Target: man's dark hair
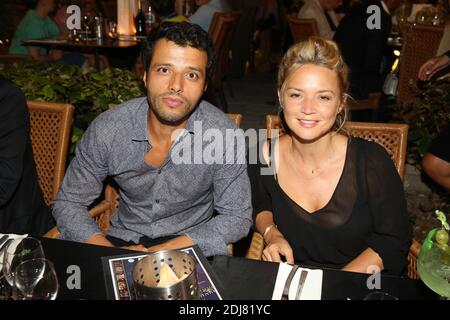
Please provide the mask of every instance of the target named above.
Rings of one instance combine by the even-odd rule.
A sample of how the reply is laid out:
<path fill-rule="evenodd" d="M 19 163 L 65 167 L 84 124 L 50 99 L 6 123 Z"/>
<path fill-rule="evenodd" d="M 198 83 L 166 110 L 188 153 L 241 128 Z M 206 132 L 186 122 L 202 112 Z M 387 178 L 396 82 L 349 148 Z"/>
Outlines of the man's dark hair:
<path fill-rule="evenodd" d="M 215 61 L 216 60 L 212 41 L 208 35 L 209 34 L 199 26 L 188 22 L 164 22 L 158 27 L 152 30 L 148 36 L 146 42 L 143 47 L 142 56 L 144 66 L 148 75 L 154 48 L 157 42 L 161 39 L 165 39 L 173 42 L 180 46 L 185 47 L 189 46 L 190 47 L 204 51 L 207 53 L 206 79 L 208 82 L 212 77 L 214 71 Z"/>

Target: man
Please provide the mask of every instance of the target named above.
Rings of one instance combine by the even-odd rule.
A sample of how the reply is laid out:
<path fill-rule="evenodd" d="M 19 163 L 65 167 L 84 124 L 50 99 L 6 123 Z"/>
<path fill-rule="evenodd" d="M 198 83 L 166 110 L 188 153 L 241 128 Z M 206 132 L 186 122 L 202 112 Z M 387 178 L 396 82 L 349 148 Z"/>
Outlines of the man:
<path fill-rule="evenodd" d="M 338 44 L 345 61 L 348 65 L 350 70 L 350 92 L 353 98 L 358 99 L 367 99 L 370 92 L 381 91 L 381 87 L 384 79 L 380 71 L 383 54 L 390 31 L 392 26 L 391 15 L 400 4 L 400 0 L 387 0 L 383 1 L 375 0 L 370 0 L 360 5 L 354 5 L 340 22 L 333 39 Z M 373 8 L 377 8 L 377 11 L 372 11 Z"/>
<path fill-rule="evenodd" d="M 231 10 L 228 4 L 225 0 L 195 0 L 196 5 L 199 7 L 194 14 L 189 17 L 190 21 L 194 24 L 197 24 L 203 28 L 203 30 L 208 31 L 213 18 L 215 12 L 227 12 Z"/>
<path fill-rule="evenodd" d="M 36 236 L 41 236 L 54 225 L 50 210 L 46 205 L 38 182 L 29 134 L 29 116 L 25 97 L 18 87 L 0 76 L 0 233 L 30 234 Z"/>
<path fill-rule="evenodd" d="M 26 55 L 30 57 L 30 59 L 39 62 L 48 62 L 61 60 L 66 64 L 75 64 L 81 66 L 84 62 L 84 58 L 81 54 L 71 53 L 62 54 L 64 53 L 60 50 L 50 50 L 47 55 L 46 49 L 42 47 L 23 46 L 21 41 L 34 39 L 55 38 L 60 35 L 60 31 L 56 23 L 49 16 L 55 9 L 55 0 L 38 0 L 35 8 L 27 11 L 25 17 L 21 20 L 13 37 L 9 51 L 10 54 Z"/>
<path fill-rule="evenodd" d="M 316 21 L 319 32 L 319 36 L 330 41 L 333 37 L 336 29 L 338 25 L 338 20 L 334 11 L 337 8 L 342 4 L 342 0 L 305 0 L 304 4 L 301 8 L 298 14 L 298 18 L 303 19 L 313 19 Z"/>
<path fill-rule="evenodd" d="M 206 89 L 206 81 L 211 78 L 213 65 L 213 46 L 206 32 L 196 25 L 185 22 L 175 23 L 168 22 L 153 30 L 148 37 L 143 56 L 146 73 L 143 78 L 147 88 L 147 97 L 129 101 L 114 109 L 103 113 L 92 122 L 77 147 L 76 155 L 68 169 L 61 188 L 53 205 L 53 211 L 63 238 L 106 246 L 126 246 L 132 249 L 154 251 L 164 249 L 172 249 L 197 244 L 207 256 L 227 253 L 226 245 L 246 236 L 251 225 L 251 208 L 250 187 L 245 164 L 238 164 L 237 160 L 210 163 L 201 157 L 211 146 L 221 144 L 224 139 L 203 138 L 202 133 L 214 128 L 224 138 L 226 129 L 236 129 L 235 125 L 219 110 L 205 101 L 198 102 Z M 111 225 L 106 236 L 101 234 L 98 227 L 88 213 L 87 206 L 101 194 L 103 180 L 108 176 L 112 177 L 120 187 L 120 205 L 117 213 L 112 216 Z M 234 142 L 227 139 L 222 151 L 215 156 L 236 155 L 234 159 L 243 158 L 245 151 L 238 152 Z M 194 158 L 193 164 L 179 159 L 180 152 L 183 157 Z"/>

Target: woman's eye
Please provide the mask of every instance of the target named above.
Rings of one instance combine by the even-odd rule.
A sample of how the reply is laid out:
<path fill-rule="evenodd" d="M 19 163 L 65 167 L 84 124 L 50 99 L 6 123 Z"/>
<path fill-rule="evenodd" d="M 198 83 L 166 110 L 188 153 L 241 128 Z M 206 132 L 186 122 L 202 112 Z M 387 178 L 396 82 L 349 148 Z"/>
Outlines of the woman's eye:
<path fill-rule="evenodd" d="M 289 97 L 292 98 L 296 98 L 300 97 L 300 95 L 296 93 L 293 93 L 289 94 Z"/>
<path fill-rule="evenodd" d="M 331 97 L 329 96 L 320 96 L 320 99 L 326 101 L 332 100 L 331 99 Z"/>

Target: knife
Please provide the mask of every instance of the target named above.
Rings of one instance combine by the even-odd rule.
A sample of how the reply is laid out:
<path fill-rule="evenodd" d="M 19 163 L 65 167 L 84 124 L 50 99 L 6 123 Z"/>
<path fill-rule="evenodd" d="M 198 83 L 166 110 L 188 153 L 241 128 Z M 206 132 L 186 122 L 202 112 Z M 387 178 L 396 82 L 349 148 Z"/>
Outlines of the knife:
<path fill-rule="evenodd" d="M 8 238 L 8 235 L 3 235 L 0 239 L 0 249 L 1 249 L 5 241 L 6 242 Z"/>
<path fill-rule="evenodd" d="M 308 272 L 307 270 L 302 270 L 300 276 L 300 278 L 296 294 L 295 300 L 300 300 L 301 295 L 304 284 L 307 276 Z"/>
<path fill-rule="evenodd" d="M 298 265 L 294 265 L 291 270 L 288 276 L 283 290 L 282 299 L 288 300 L 289 291 L 292 280 L 295 274 L 299 267 Z"/>

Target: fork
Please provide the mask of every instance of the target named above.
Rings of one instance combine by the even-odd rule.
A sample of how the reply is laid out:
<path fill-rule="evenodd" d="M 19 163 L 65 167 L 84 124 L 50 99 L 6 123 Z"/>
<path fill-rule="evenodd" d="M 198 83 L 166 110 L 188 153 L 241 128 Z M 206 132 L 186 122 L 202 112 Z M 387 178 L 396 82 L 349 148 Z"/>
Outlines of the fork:
<path fill-rule="evenodd" d="M 300 300 L 301 295 L 307 275 L 308 275 L 308 271 L 306 270 L 302 270 L 301 272 L 299 281 L 296 294 L 295 300 Z"/>
<path fill-rule="evenodd" d="M 280 299 L 285 300 L 289 300 L 288 296 L 291 283 L 294 276 L 299 267 L 298 265 L 293 265 L 293 266 L 286 280 L 285 285 L 283 291 L 282 298 Z"/>

